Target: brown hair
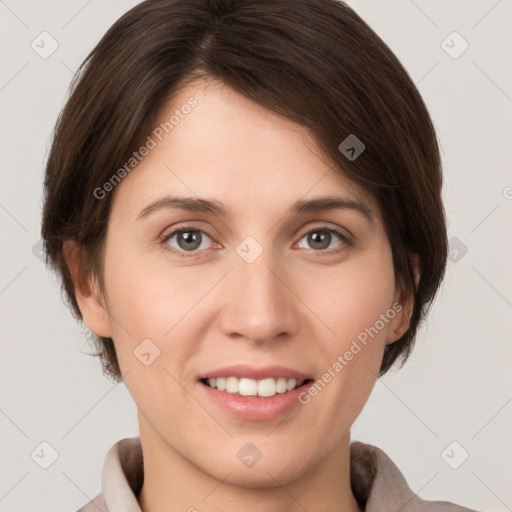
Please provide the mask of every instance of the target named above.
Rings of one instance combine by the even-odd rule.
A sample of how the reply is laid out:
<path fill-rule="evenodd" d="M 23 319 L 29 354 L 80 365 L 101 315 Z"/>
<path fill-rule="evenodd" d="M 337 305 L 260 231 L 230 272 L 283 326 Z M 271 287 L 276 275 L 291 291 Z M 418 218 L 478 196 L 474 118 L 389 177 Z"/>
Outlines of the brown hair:
<path fill-rule="evenodd" d="M 98 200 L 93 190 L 103 186 L 128 159 L 147 137 L 164 102 L 188 81 L 201 76 L 217 79 L 252 100 L 312 130 L 319 146 L 336 170 L 366 189 L 379 205 L 390 243 L 397 283 L 415 294 L 409 329 L 393 344 L 387 345 L 379 374 L 384 374 L 400 356 L 403 364 L 411 352 L 419 323 L 426 317 L 444 275 L 447 255 L 445 215 L 441 197 L 442 179 L 440 155 L 434 128 L 422 98 L 402 65 L 382 40 L 351 8 L 337 0 L 148 0 L 136 6 L 115 22 L 82 64 L 71 85 L 71 93 L 56 125 L 46 167 L 42 236 L 48 264 L 59 274 L 74 316 L 81 319 L 71 277 L 63 255 L 63 242 L 72 239 L 83 246 L 85 269 L 101 281 L 103 245 L 113 193 Z M 93 337 L 106 376 L 119 382 L 121 376 L 113 342 L 110 338 Z M 352 133 L 366 145 L 363 154 L 351 161 L 338 147 Z M 418 255 L 421 277 L 416 287 L 410 254 Z"/>

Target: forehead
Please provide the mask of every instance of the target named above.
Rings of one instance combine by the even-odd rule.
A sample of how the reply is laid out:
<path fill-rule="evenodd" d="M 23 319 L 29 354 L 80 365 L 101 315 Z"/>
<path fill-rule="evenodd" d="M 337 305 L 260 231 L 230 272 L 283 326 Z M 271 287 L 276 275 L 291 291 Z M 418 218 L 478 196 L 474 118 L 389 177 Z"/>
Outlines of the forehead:
<path fill-rule="evenodd" d="M 150 134 L 152 148 L 116 189 L 124 198 L 123 203 L 138 207 L 165 194 L 173 194 L 202 197 L 215 197 L 234 209 L 262 211 L 274 205 L 288 206 L 306 197 L 342 194 L 345 198 L 363 203 L 378 217 L 378 210 L 372 197 L 358 185 L 333 166 L 323 155 L 315 141 L 313 133 L 307 128 L 279 115 L 252 101 L 220 82 L 213 80 L 198 80 L 184 85 L 169 98 L 156 117 L 153 130 Z"/>

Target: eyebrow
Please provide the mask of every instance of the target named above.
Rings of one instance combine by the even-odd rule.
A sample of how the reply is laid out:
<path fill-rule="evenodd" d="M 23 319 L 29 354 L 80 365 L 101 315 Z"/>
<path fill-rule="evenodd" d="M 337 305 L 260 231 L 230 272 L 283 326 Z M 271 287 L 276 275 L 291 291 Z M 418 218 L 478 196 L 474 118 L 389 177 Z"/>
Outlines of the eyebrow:
<path fill-rule="evenodd" d="M 189 212 L 194 212 L 210 214 L 220 217 L 225 217 L 230 215 L 230 210 L 220 201 L 194 197 L 183 197 L 167 196 L 153 202 L 144 208 L 138 215 L 137 220 L 145 218 L 158 210 L 167 209 L 176 209 Z M 345 210 L 351 210 L 357 212 L 373 225 L 374 216 L 370 208 L 365 204 L 361 202 L 337 196 L 325 196 L 307 200 L 301 199 L 292 204 L 289 210 L 289 214 L 296 215 L 319 212 L 323 212 L 336 209 Z"/>

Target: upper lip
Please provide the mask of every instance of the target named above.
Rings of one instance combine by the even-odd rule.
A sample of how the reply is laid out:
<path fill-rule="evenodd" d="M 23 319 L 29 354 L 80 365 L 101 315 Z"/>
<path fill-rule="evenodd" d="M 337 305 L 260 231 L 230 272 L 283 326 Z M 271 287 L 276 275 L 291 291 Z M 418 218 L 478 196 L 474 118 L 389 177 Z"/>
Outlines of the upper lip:
<path fill-rule="evenodd" d="M 313 377 L 289 367 L 275 365 L 256 368 L 245 364 L 239 364 L 220 368 L 205 372 L 197 377 L 200 379 L 226 377 L 250 378 L 256 380 L 261 380 L 267 378 L 278 378 L 283 377 L 288 379 L 305 380 L 311 379 Z"/>

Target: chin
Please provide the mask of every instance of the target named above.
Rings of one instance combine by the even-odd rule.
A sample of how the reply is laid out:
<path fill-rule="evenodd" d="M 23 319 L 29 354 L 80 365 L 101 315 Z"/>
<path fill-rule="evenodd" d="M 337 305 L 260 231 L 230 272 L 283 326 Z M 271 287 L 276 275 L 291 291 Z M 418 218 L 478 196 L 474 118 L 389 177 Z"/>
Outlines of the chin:
<path fill-rule="evenodd" d="M 251 468 L 233 468 L 227 479 L 225 475 L 215 475 L 218 479 L 228 484 L 243 488 L 250 489 L 273 488 L 279 485 L 280 486 L 286 485 L 290 482 L 295 480 L 300 477 L 303 471 L 303 467 L 297 467 L 297 461 L 295 461 L 293 473 L 290 473 L 289 468 L 279 464 L 261 465 L 261 460 L 257 465 Z"/>
<path fill-rule="evenodd" d="M 223 481 L 228 484 L 246 488 L 259 488 L 274 487 L 278 485 L 284 485 L 299 478 L 308 470 L 306 456 L 303 449 L 291 448 L 289 449 L 281 444 L 278 446 L 269 444 L 258 453 L 253 445 L 249 442 L 238 443 L 235 450 L 225 447 L 219 455 L 214 455 L 199 466 L 203 471 L 219 481 Z M 248 453 L 253 455 L 253 460 L 249 459 Z M 212 467 L 211 460 L 218 461 Z M 232 452 L 235 456 L 225 456 Z"/>

